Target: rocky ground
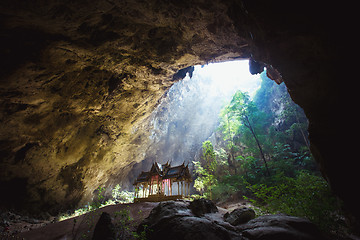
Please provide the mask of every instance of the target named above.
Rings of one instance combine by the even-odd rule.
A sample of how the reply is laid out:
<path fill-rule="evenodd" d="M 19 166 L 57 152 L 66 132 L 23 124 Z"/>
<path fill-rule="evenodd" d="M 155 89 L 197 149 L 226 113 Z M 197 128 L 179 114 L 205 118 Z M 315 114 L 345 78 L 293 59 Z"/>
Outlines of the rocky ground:
<path fill-rule="evenodd" d="M 55 217 L 51 217 L 46 220 L 39 220 L 10 213 L 5 213 L 1 215 L 1 218 L 0 239 L 45 239 L 49 240 L 54 239 L 91 239 L 96 223 L 97 223 L 102 212 L 108 213 L 112 216 L 114 223 L 120 222 L 125 218 L 129 217 L 130 221 L 129 222 L 130 231 L 135 231 L 136 227 L 142 220 L 148 216 L 150 212 L 158 203 L 135 203 L 133 204 L 121 204 L 108 206 L 86 214 L 59 222 L 58 223 Z"/>
<path fill-rule="evenodd" d="M 246 240 L 257 239 L 328 239 L 312 223 L 305 219 L 282 215 L 265 215 L 255 218 L 255 213 L 247 202 L 236 202 L 224 203 L 217 207 L 210 201 L 202 199 L 193 201 L 173 201 L 157 203 L 138 203 L 111 205 L 87 214 L 59 222 L 53 217 L 48 216 L 47 220 L 37 220 L 7 212 L 1 214 L 1 239 L 45 239 L 49 240 L 56 239 L 145 239 L 189 239 L 242 239 Z"/>

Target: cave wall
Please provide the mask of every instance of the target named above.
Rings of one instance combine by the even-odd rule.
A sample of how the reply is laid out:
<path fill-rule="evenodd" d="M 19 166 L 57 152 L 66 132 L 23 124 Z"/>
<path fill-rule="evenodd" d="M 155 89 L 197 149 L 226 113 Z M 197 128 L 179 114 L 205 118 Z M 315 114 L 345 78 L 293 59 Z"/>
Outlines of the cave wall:
<path fill-rule="evenodd" d="M 96 1 L 73 1 L 39 0 L 35 1 L 5 0 L 0 2 L 0 52 L 2 61 L 0 75 L 1 114 L 0 139 L 0 191 L 10 192 L 0 199 L 2 205 L 29 209 L 60 210 L 90 201 L 94 190 L 101 185 L 111 186 L 123 180 L 135 164 L 144 160 L 150 132 L 150 115 L 170 86 L 184 75 L 180 70 L 196 64 L 245 58 L 249 58 L 272 70 L 274 80 L 278 82 L 284 81 L 293 100 L 303 108 L 310 122 L 309 130 L 312 150 L 326 178 L 334 189 L 356 215 L 360 212 L 348 183 L 356 181 L 352 165 L 355 158 L 341 158 L 340 165 L 338 155 L 344 152 L 345 145 L 333 140 L 343 136 L 340 126 L 345 120 L 333 114 L 332 110 L 341 106 L 338 94 L 336 60 L 342 57 L 341 23 L 347 20 L 334 17 L 341 6 L 334 3 L 318 6 L 311 1 L 285 2 L 235 0 L 219 1 L 129 1 L 100 0 Z"/>
<path fill-rule="evenodd" d="M 165 92 L 174 82 L 183 78 L 187 71 L 178 71 L 190 66 L 212 60 L 219 61 L 248 55 L 245 40 L 239 36 L 229 17 L 225 14 L 227 7 L 219 3 L 210 4 L 203 2 L 193 5 L 187 2 L 129 1 L 77 1 L 35 1 L 31 3 L 20 1 L 3 1 L 1 5 L 1 49 L 2 59 L 8 59 L 1 67 L 1 118 L 0 141 L 1 145 L 0 180 L 0 189 L 12 192 L 1 199 L 3 205 L 16 203 L 16 208 L 39 209 L 66 208 L 91 201 L 92 194 L 98 186 L 107 185 L 109 189 L 115 184 L 122 181 L 135 163 L 144 160 L 149 138 L 149 118 Z M 21 181 L 21 188 L 12 183 Z M 24 196 L 18 205 L 18 195 Z"/>

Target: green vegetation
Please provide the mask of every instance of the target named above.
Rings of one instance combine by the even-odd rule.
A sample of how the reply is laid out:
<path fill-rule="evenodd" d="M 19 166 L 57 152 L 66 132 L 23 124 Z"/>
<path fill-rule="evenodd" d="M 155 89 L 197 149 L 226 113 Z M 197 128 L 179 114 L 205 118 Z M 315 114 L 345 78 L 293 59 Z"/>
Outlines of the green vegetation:
<path fill-rule="evenodd" d="M 340 231 L 338 221 L 341 214 L 336 198 L 332 194 L 327 183 L 322 177 L 314 175 L 306 171 L 299 171 L 296 177 L 292 177 L 278 176 L 279 180 L 275 185 L 259 184 L 249 185 L 248 187 L 258 200 L 250 199 L 255 205 L 260 207 L 264 212 L 271 213 L 280 213 L 307 218 L 324 230 L 333 230 Z"/>
<path fill-rule="evenodd" d="M 195 162 L 195 187 L 203 196 L 216 201 L 223 201 L 235 195 L 244 197 L 260 208 L 262 213 L 281 213 L 308 218 L 322 229 L 328 231 L 339 231 L 341 214 L 339 202 L 333 195 L 327 183 L 322 177 L 310 152 L 307 131 L 308 122 L 303 110 L 292 101 L 284 85 L 278 86 L 263 73 L 261 87 L 256 94 L 253 100 L 245 93 L 237 91 L 230 103 L 223 108 L 220 114 L 220 126 L 216 134 L 222 138 L 215 146 L 209 141 L 203 142 L 203 155 L 200 161 Z"/>
<path fill-rule="evenodd" d="M 217 185 L 217 180 L 215 176 L 216 171 L 217 167 L 217 162 L 215 158 L 215 154 L 212 143 L 209 141 L 205 141 L 203 144 L 203 158 L 206 162 L 202 165 L 198 162 L 194 162 L 195 166 L 196 172 L 198 175 L 194 185 L 195 189 L 196 189 L 205 197 L 212 199 L 212 188 Z"/>
<path fill-rule="evenodd" d="M 116 239 L 127 239 L 132 240 L 130 239 L 137 240 L 145 240 L 146 238 L 146 226 L 145 228 L 142 232 L 138 233 L 136 231 L 132 231 L 137 228 L 136 223 L 132 217 L 130 216 L 130 212 L 129 208 L 126 208 L 121 210 L 114 213 L 114 220 L 115 224 L 114 224 L 116 235 Z M 139 210 L 137 214 L 141 215 L 143 211 Z"/>
<path fill-rule="evenodd" d="M 95 196 L 93 201 L 87 205 L 84 206 L 74 210 L 74 212 L 61 214 L 58 218 L 59 221 L 61 221 L 78 216 L 91 212 L 103 207 L 120 203 L 128 203 L 133 202 L 134 196 L 134 192 L 125 191 L 121 191 L 121 186 L 120 188 L 119 184 L 111 191 L 112 193 L 112 197 L 106 200 L 105 194 L 106 190 L 104 187 L 98 187 L 95 191 Z"/>

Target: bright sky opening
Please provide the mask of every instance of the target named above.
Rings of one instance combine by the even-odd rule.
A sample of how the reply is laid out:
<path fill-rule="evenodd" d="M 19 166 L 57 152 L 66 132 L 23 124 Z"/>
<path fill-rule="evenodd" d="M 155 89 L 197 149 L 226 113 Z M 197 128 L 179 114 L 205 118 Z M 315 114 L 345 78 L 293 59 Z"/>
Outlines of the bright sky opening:
<path fill-rule="evenodd" d="M 219 92 L 221 92 L 225 95 L 232 95 L 238 90 L 245 92 L 248 92 L 251 98 L 259 88 L 261 83 L 260 75 L 251 75 L 249 71 L 249 65 L 248 60 L 243 60 L 239 61 L 234 61 L 218 63 L 212 63 L 207 65 L 201 66 L 195 66 L 195 69 L 193 73 L 193 78 L 210 79 L 211 88 L 210 89 L 209 95 L 219 95 Z"/>

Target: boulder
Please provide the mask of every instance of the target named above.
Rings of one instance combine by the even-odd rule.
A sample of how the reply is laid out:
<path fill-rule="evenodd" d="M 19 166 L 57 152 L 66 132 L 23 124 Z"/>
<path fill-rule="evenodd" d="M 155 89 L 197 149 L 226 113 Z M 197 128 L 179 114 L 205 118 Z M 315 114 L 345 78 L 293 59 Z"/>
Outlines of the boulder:
<path fill-rule="evenodd" d="M 189 207 L 194 215 L 197 216 L 202 216 L 207 213 L 214 213 L 218 212 L 218 210 L 215 204 L 210 200 L 205 199 L 201 198 L 203 199 L 197 199 L 190 203 Z"/>
<path fill-rule="evenodd" d="M 265 215 L 254 219 L 245 224 L 237 226 L 237 229 L 241 232 L 243 237 L 250 240 L 279 240 L 283 239 L 302 240 L 323 240 L 325 239 L 315 225 L 309 221 L 309 220 L 297 217 L 282 215 Z"/>
<path fill-rule="evenodd" d="M 321 240 L 325 239 L 315 225 L 303 218 L 281 215 L 265 215 L 251 220 L 255 215 L 254 210 L 247 208 L 237 209 L 223 217 L 217 211 L 216 207 L 210 200 L 198 200 L 193 202 L 177 201 L 162 202 L 152 210 L 148 217 L 140 224 L 137 231 L 139 235 L 146 234 L 146 239 L 153 240 L 171 239 L 176 240 L 248 240 L 280 240 L 284 239 L 299 240 Z M 242 224 L 240 222 L 247 222 Z"/>
<path fill-rule="evenodd" d="M 255 218 L 255 213 L 253 209 L 244 207 L 245 208 L 238 208 L 234 210 L 230 213 L 226 213 L 224 216 L 224 220 L 234 226 L 245 223 Z"/>
<path fill-rule="evenodd" d="M 146 235 L 148 240 L 159 240 L 163 239 L 182 240 L 228 240 L 243 239 L 235 232 L 230 231 L 222 226 L 205 218 L 201 217 L 189 216 L 184 217 L 176 217 L 161 221 L 159 221 L 155 224 L 151 226 L 150 231 L 148 231 Z"/>
<path fill-rule="evenodd" d="M 185 201 L 174 201 L 162 202 L 152 210 L 148 217 L 138 226 L 138 233 L 140 234 L 145 231 L 147 239 L 154 239 L 159 240 L 163 239 L 186 240 L 194 240 L 198 239 L 205 240 L 207 239 L 218 240 L 242 239 L 235 229 L 229 224 L 222 221 L 221 217 L 213 216 L 208 216 L 212 214 L 215 215 L 218 210 L 214 204 L 209 200 L 200 199 L 190 203 Z"/>
<path fill-rule="evenodd" d="M 157 222 L 161 220 L 165 220 L 169 218 L 188 216 L 192 216 L 192 214 L 189 208 L 188 207 L 189 203 L 182 201 L 167 201 L 165 202 L 161 202 L 150 212 L 149 216 L 145 219 L 141 225 L 151 226 L 157 224 Z"/>
<path fill-rule="evenodd" d="M 100 217 L 95 227 L 93 236 L 92 240 L 115 240 L 116 238 L 114 225 L 112 224 L 111 217 L 108 213 L 104 212 L 103 212 Z"/>

